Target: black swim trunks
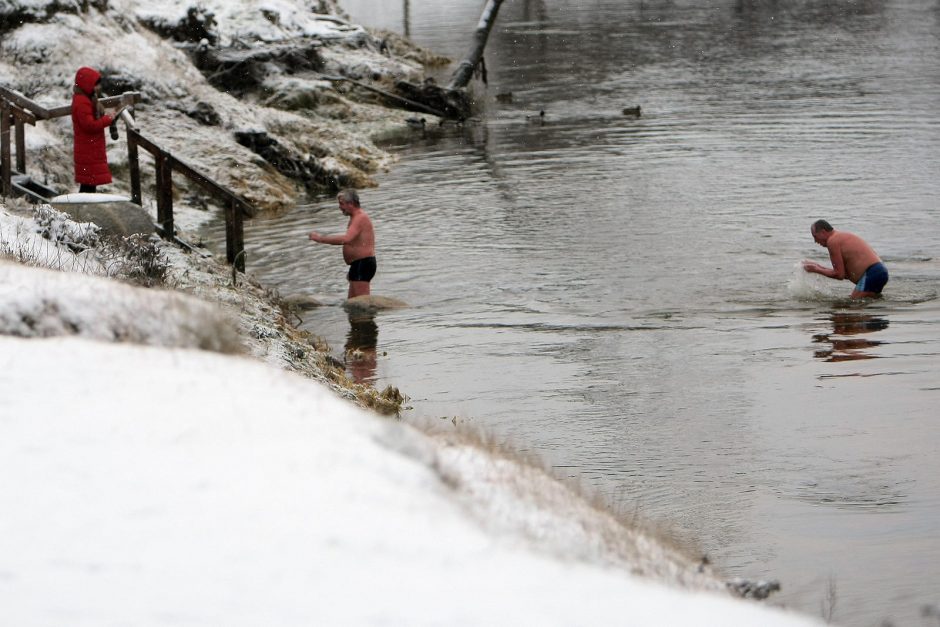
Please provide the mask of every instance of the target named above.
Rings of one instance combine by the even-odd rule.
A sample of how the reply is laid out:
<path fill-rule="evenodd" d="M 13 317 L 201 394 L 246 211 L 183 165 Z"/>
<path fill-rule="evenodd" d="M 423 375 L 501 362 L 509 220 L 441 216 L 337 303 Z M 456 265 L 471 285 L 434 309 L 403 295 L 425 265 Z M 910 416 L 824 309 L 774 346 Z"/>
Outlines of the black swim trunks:
<path fill-rule="evenodd" d="M 350 265 L 347 277 L 349 281 L 362 281 L 369 282 L 375 275 L 377 268 L 377 259 L 373 256 L 354 260 Z"/>

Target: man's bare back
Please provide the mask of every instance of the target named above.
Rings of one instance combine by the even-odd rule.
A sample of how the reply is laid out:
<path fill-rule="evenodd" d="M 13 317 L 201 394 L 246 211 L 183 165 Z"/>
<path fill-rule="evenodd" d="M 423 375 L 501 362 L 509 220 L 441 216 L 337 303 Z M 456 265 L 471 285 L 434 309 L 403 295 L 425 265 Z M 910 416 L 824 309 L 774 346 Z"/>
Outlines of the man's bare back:
<path fill-rule="evenodd" d="M 854 283 L 858 281 L 867 268 L 881 260 L 872 248 L 859 236 L 843 231 L 834 231 L 825 245 L 829 252 L 834 268 L 836 267 L 836 259 L 841 259 L 845 277 Z"/>

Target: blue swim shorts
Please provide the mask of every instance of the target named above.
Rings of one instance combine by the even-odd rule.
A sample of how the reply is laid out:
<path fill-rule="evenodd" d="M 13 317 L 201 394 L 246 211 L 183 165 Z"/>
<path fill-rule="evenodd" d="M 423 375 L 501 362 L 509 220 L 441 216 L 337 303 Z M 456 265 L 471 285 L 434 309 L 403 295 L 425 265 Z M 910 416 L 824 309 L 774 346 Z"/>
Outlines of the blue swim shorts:
<path fill-rule="evenodd" d="M 867 292 L 880 293 L 888 281 L 889 277 L 888 271 L 885 265 L 881 262 L 877 262 L 867 268 L 863 275 L 856 285 L 855 289 L 860 292 Z"/>

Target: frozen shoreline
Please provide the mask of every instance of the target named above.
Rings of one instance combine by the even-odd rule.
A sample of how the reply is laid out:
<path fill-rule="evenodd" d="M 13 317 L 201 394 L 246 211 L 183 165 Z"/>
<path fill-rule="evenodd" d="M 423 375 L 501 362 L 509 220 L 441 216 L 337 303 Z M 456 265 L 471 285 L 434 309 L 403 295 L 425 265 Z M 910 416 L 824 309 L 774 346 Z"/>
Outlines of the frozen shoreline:
<path fill-rule="evenodd" d="M 0 261 L 6 289 L 0 312 L 5 377 L 0 378 L 5 403 L 0 471 L 13 480 L 0 491 L 9 518 L 0 523 L 0 602 L 22 626 L 52 622 L 162 624 L 168 615 L 187 624 L 450 624 L 513 623 L 807 625 L 816 621 L 733 599 L 707 567 L 589 503 L 545 473 L 455 435 L 431 438 L 407 425 L 376 417 L 345 402 L 384 407 L 381 394 L 350 382 L 312 339 L 294 329 L 274 293 L 244 276 L 234 284 L 228 267 L 163 242 L 153 242 L 167 263 L 166 290 L 128 286 L 94 245 L 80 251 L 45 239 L 30 207 L 11 201 L 0 207 L 0 243 L 5 260 Z M 270 93 L 240 99 L 212 88 L 179 48 L 140 26 L 136 19 L 179 23 L 189 5 L 180 2 L 146 15 L 131 3 L 110 2 L 86 15 L 65 13 L 5 31 L 0 82 L 15 89 L 49 94 L 66 89 L 78 65 L 107 67 L 147 94 L 138 122 L 192 164 L 264 208 L 277 211 L 306 192 L 302 181 L 293 180 L 235 139 L 237 130 L 263 131 L 304 163 L 312 158 L 336 179 L 367 186 L 370 173 L 392 161 L 368 139 L 400 124 L 413 114 L 353 100 L 327 86 L 278 74 L 269 81 Z M 389 76 L 421 72 L 411 60 L 389 60 L 361 28 L 332 19 L 312 19 L 302 2 L 268 4 L 204 2 L 218 19 L 221 41 L 250 37 L 259 43 L 336 33 L 340 46 L 324 54 L 324 61 L 348 72 L 380 70 Z M 28 131 L 31 168 L 38 162 L 54 184 L 71 187 L 69 127 L 67 119 Z M 175 210 L 183 232 L 208 217 L 184 188 Z M 124 142 L 108 145 L 116 180 L 108 191 L 126 192 Z M 293 100 L 300 93 L 318 102 L 312 114 L 265 106 Z M 207 125 L 193 114 L 199 102 L 209 106 L 220 122 Z M 20 5 L 39 14 L 43 2 L 29 1 Z"/>

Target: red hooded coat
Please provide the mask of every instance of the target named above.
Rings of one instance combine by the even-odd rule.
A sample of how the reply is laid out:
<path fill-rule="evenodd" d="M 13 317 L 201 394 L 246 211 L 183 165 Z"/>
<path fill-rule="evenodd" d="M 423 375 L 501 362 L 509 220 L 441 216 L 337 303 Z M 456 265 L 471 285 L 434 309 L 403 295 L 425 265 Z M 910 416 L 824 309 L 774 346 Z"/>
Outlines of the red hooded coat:
<path fill-rule="evenodd" d="M 71 106 L 74 140 L 75 179 L 79 184 L 102 185 L 110 183 L 112 179 L 107 160 L 104 129 L 111 125 L 112 119 L 109 115 L 97 116 L 97 98 L 94 98 L 95 86 L 100 79 L 100 73 L 90 67 L 82 67 L 76 72 L 74 93 Z"/>

